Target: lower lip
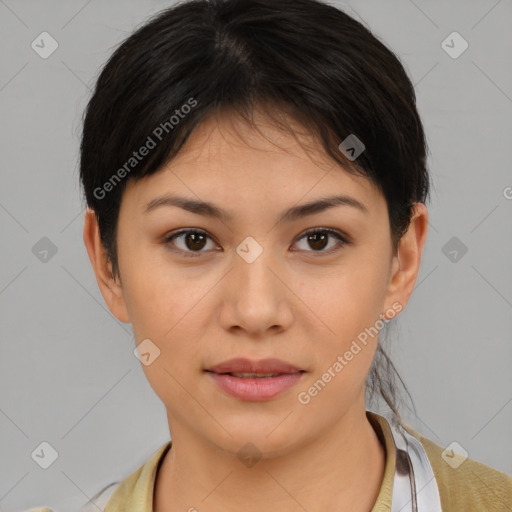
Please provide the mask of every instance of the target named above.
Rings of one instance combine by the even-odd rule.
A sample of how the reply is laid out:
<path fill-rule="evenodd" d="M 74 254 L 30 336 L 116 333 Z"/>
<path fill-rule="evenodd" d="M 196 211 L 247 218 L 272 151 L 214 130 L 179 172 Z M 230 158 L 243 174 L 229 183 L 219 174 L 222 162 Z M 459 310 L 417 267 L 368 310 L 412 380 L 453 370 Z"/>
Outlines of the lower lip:
<path fill-rule="evenodd" d="M 303 372 L 298 372 L 290 374 L 283 374 L 274 377 L 254 378 L 241 378 L 226 374 L 219 374 L 212 372 L 207 372 L 226 393 L 242 400 L 261 401 L 268 400 L 276 396 L 295 385 L 301 378 Z"/>

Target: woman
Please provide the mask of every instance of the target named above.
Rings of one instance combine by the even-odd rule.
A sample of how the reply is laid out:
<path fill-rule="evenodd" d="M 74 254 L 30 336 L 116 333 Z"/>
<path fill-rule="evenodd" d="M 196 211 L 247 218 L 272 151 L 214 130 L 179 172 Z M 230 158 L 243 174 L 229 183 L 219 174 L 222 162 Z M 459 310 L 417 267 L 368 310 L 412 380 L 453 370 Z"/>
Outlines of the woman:
<path fill-rule="evenodd" d="M 392 365 L 379 342 L 380 330 L 405 308 L 416 282 L 428 224 L 429 175 L 426 166 L 426 142 L 411 83 L 398 58 L 365 27 L 337 8 L 315 0 L 199 0 L 184 2 L 160 13 L 124 41 L 103 69 L 86 112 L 81 149 L 81 179 L 87 202 L 83 237 L 101 291 L 110 310 L 121 322 L 131 322 L 145 376 L 166 407 L 171 439 L 131 475 L 100 493 L 89 507 L 107 511 L 290 511 L 294 510 L 409 511 L 511 511 L 512 477 L 437 445 L 403 423 L 395 399 Z M 379 391 L 391 410 L 390 420 L 365 408 L 375 389 Z"/>

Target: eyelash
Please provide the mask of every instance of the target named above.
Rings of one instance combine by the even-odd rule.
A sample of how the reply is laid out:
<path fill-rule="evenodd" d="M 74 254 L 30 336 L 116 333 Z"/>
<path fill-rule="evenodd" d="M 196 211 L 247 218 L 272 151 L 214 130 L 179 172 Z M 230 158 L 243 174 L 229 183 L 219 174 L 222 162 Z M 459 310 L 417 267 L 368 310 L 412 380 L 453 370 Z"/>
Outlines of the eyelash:
<path fill-rule="evenodd" d="M 311 234 L 321 233 L 325 233 L 339 240 L 341 243 L 328 250 L 313 251 L 305 251 L 308 252 L 317 253 L 321 255 L 328 255 L 339 250 L 344 246 L 349 244 L 351 242 L 338 231 L 328 228 L 314 228 L 303 233 L 296 241 L 299 241 Z M 174 239 L 184 235 L 192 233 L 204 235 L 209 238 L 212 239 L 205 231 L 198 229 L 184 229 L 170 234 L 164 238 L 164 245 L 170 245 Z M 186 251 L 179 249 L 170 248 L 172 251 L 181 253 L 186 257 L 199 257 L 204 251 Z"/>

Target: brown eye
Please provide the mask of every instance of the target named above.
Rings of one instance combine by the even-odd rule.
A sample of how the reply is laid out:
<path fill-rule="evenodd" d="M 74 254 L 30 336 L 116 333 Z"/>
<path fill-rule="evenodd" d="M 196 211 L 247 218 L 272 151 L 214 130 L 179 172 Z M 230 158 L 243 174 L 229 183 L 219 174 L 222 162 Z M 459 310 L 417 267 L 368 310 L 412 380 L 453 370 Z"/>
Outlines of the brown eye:
<path fill-rule="evenodd" d="M 315 232 L 317 233 L 307 234 L 307 242 L 313 249 L 318 250 L 323 250 L 327 246 L 330 235 L 322 232 Z"/>
<path fill-rule="evenodd" d="M 307 252 L 317 252 L 327 254 L 329 254 L 339 249 L 344 245 L 349 243 L 347 239 L 338 232 L 334 230 L 326 228 L 316 228 L 305 233 L 298 241 L 305 240 L 307 247 L 300 250 L 304 250 Z M 333 238 L 338 239 L 338 244 L 336 244 L 329 249 L 325 250 L 329 244 L 329 240 Z M 308 247 L 314 250 L 308 250 Z"/>
<path fill-rule="evenodd" d="M 201 233 L 197 233 L 191 232 L 193 233 L 188 233 L 184 235 L 185 246 L 191 250 L 199 250 L 203 248 L 205 244 L 206 237 Z"/>
<path fill-rule="evenodd" d="M 165 237 L 164 242 L 172 251 L 180 253 L 187 257 L 198 257 L 202 253 L 207 251 L 208 240 L 213 240 L 206 232 L 195 229 L 184 229 Z M 329 254 L 340 249 L 345 245 L 350 243 L 348 239 L 338 232 L 328 228 L 317 228 L 303 234 L 299 241 L 305 240 L 307 247 L 298 249 L 308 252 L 323 254 Z M 330 242 L 335 239 L 339 242 L 333 246 Z M 215 250 L 215 243 L 213 245 L 210 249 Z"/>
<path fill-rule="evenodd" d="M 183 230 L 170 235 L 165 238 L 164 243 L 170 246 L 171 250 L 182 253 L 186 256 L 193 256 L 191 257 L 199 256 L 203 250 L 207 245 L 207 241 L 212 239 L 209 235 L 202 231 L 191 229 Z M 182 243 L 176 243 L 176 240 L 180 241 Z M 176 249 L 172 246 L 178 247 Z"/>

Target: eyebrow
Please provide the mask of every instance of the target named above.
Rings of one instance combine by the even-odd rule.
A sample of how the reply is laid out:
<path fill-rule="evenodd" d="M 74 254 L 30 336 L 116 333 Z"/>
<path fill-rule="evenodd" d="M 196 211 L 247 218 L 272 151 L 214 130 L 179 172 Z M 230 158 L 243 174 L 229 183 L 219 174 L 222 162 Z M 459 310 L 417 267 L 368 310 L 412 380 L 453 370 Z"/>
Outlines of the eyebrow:
<path fill-rule="evenodd" d="M 366 206 L 358 200 L 350 196 L 344 195 L 338 195 L 318 199 L 298 206 L 294 206 L 283 212 L 279 218 L 278 222 L 291 222 L 313 214 L 319 213 L 328 209 L 339 206 L 349 206 L 357 209 L 367 215 L 369 212 Z M 222 220 L 229 221 L 233 220 L 233 215 L 226 210 L 211 203 L 198 200 L 194 200 L 183 197 L 171 195 L 165 195 L 151 200 L 146 206 L 144 213 L 148 213 L 162 206 L 176 206 L 193 213 Z"/>

